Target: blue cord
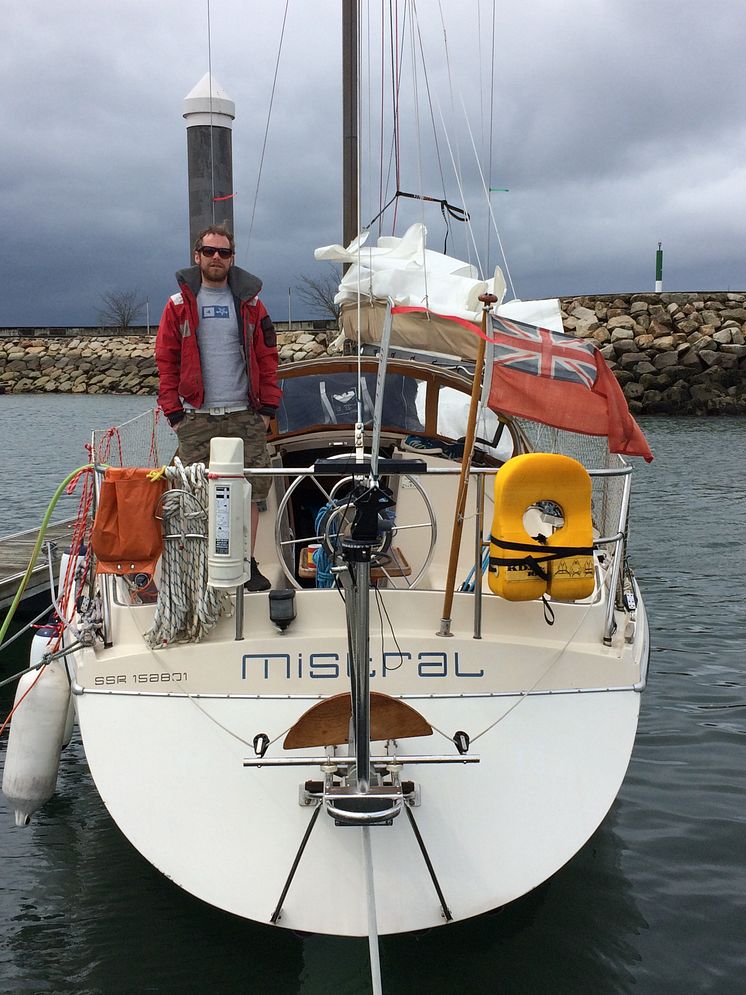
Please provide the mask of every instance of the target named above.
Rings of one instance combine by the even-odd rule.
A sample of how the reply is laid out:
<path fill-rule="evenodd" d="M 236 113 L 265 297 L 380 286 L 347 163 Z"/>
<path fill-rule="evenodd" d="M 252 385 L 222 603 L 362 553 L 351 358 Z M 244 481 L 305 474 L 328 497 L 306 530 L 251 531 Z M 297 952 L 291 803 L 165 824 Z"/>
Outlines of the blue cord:
<path fill-rule="evenodd" d="M 334 584 L 334 577 L 331 571 L 332 562 L 330 557 L 323 543 L 311 555 L 316 568 L 316 588 L 332 588 Z M 324 520 L 337 506 L 332 502 L 322 506 L 317 515 L 315 521 L 315 533 L 320 536 L 324 524 Z M 334 538 L 337 533 L 330 533 L 330 538 Z"/>
<path fill-rule="evenodd" d="M 475 589 L 475 567 L 473 566 L 470 570 L 465 580 L 459 588 L 459 592 L 470 593 Z M 487 570 L 489 563 L 489 547 L 487 547 L 483 555 L 482 566 L 482 574 Z"/>

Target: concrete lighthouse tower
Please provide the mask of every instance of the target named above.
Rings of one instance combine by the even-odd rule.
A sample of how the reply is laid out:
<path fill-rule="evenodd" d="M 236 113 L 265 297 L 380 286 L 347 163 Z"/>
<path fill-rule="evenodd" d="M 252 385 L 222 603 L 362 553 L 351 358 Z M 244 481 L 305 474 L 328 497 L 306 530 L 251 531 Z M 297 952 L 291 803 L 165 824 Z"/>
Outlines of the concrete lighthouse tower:
<path fill-rule="evenodd" d="M 207 72 L 185 98 L 183 115 L 186 120 L 187 134 L 190 233 L 189 257 L 198 232 L 210 225 L 225 223 L 233 232 L 232 123 L 235 117 L 235 104 L 211 75 Z"/>

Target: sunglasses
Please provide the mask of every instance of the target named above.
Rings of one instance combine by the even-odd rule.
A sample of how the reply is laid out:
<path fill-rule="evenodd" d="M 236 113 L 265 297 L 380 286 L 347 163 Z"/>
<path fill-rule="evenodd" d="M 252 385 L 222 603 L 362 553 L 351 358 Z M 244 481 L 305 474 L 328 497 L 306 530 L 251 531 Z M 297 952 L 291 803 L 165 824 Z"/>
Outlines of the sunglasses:
<path fill-rule="evenodd" d="M 232 249 L 223 247 L 219 248 L 210 246 L 202 246 L 197 250 L 204 256 L 210 258 L 218 254 L 221 259 L 228 259 L 234 254 Z"/>

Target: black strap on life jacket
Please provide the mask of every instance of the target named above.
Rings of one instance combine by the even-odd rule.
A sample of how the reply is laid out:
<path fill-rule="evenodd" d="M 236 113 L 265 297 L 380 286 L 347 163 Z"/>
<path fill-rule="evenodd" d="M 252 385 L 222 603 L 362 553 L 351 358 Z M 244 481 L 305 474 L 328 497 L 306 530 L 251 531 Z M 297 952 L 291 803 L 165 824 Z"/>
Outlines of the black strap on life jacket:
<path fill-rule="evenodd" d="M 509 558 L 489 556 L 489 569 L 494 570 L 498 565 L 509 566 L 520 564 L 525 564 L 533 574 L 545 581 L 549 581 L 549 573 L 540 565 L 555 560 L 573 556 L 592 556 L 594 547 L 546 546 L 546 539 L 542 536 L 537 536 L 536 541 L 542 543 L 541 555 L 536 555 L 537 547 L 532 544 L 520 543 L 497 539 L 490 533 L 490 542 L 502 550 L 525 552 L 530 555 L 520 558 Z"/>
<path fill-rule="evenodd" d="M 546 596 L 547 595 L 542 595 L 541 600 L 543 605 L 545 622 L 550 626 L 554 625 L 555 619 L 555 614 Z"/>

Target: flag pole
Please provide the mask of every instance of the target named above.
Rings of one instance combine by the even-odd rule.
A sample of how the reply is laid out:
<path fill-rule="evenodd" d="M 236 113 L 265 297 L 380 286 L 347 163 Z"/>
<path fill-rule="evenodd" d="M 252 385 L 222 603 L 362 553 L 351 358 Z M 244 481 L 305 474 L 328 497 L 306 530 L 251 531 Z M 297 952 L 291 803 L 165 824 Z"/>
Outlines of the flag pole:
<path fill-rule="evenodd" d="M 487 317 L 490 307 L 499 300 L 494 294 L 485 293 L 478 298 L 483 305 L 482 318 L 482 335 L 479 339 L 467 426 L 453 526 L 443 609 L 440 628 L 436 634 L 440 636 L 451 636 L 451 615 L 456 573 L 462 535 L 464 512 L 468 489 L 468 477 L 471 464 L 476 429 L 477 413 L 482 387 L 482 380 L 487 330 Z M 481 569 L 479 562 L 474 569 Z"/>

